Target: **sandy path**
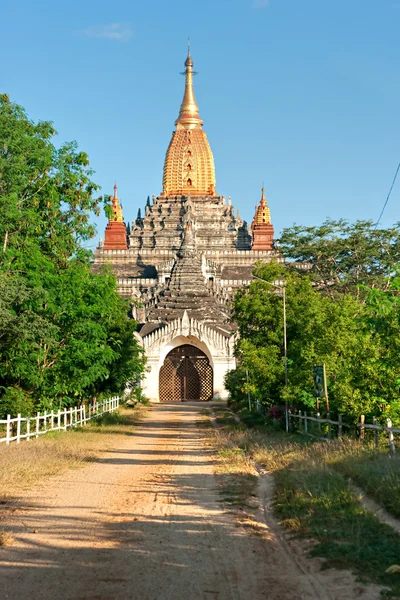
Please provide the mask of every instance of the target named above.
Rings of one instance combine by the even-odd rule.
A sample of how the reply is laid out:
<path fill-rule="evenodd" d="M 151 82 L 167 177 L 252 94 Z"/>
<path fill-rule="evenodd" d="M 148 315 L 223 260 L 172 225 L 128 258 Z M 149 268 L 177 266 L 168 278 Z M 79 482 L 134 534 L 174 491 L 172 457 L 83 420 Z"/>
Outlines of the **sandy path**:
<path fill-rule="evenodd" d="M 69 471 L 32 490 L 15 513 L 10 524 L 17 541 L 12 547 L 0 549 L 0 597 L 11 599 L 74 599 L 109 600 L 113 599 L 168 600 L 227 600 L 357 598 L 379 598 L 377 592 L 368 594 L 346 574 L 322 575 L 303 565 L 299 557 L 292 557 L 287 547 L 272 530 L 260 537 L 239 525 L 224 508 L 216 490 L 213 454 L 205 444 L 196 422 L 201 417 L 202 405 L 184 404 L 155 406 L 132 436 L 82 469 Z"/>

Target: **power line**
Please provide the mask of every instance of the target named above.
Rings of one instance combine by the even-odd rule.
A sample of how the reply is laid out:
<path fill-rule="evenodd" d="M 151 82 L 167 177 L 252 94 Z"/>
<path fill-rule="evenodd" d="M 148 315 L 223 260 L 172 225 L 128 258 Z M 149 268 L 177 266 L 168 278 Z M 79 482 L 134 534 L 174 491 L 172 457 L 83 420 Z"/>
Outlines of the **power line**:
<path fill-rule="evenodd" d="M 378 219 L 375 225 L 375 229 L 377 227 L 381 219 L 389 200 L 392 191 L 396 181 L 400 168 L 400 163 L 399 163 L 393 180 L 388 194 Z"/>

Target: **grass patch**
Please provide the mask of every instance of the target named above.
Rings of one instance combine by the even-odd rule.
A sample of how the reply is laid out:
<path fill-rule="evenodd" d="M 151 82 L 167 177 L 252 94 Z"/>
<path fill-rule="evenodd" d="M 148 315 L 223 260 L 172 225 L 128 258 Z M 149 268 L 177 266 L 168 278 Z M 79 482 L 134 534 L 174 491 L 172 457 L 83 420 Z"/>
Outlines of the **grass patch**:
<path fill-rule="evenodd" d="M 298 464 L 296 468 L 286 468 L 275 473 L 276 485 L 275 505 L 284 525 L 301 537 L 312 538 L 318 542 L 311 551 L 312 555 L 326 559 L 326 567 L 350 569 L 364 580 L 371 580 L 384 585 L 394 585 L 393 591 L 400 595 L 400 576 L 384 574 L 387 568 L 398 562 L 400 554 L 400 536 L 388 526 L 380 523 L 375 516 L 364 509 L 349 488 L 345 477 L 337 471 L 319 467 L 316 463 L 311 464 Z"/>
<path fill-rule="evenodd" d="M 18 496 L 19 492 L 30 487 L 43 478 L 64 472 L 70 468 L 77 468 L 94 459 L 99 453 L 116 445 L 124 436 L 133 434 L 136 423 L 145 409 L 141 407 L 134 409 L 122 408 L 118 411 L 92 420 L 84 427 L 67 429 L 67 432 L 54 432 L 41 436 L 36 440 L 24 441 L 19 444 L 0 445 L 0 504 L 8 504 Z"/>
<path fill-rule="evenodd" d="M 396 517 L 400 518 L 400 456 L 389 457 L 387 449 L 376 451 L 371 445 L 360 444 L 359 442 L 347 442 L 344 451 L 336 453 L 331 460 L 335 467 L 350 477 L 369 495 Z"/>
<path fill-rule="evenodd" d="M 220 428 L 210 432 L 211 443 L 217 447 L 221 462 L 221 472 L 226 474 L 222 491 L 224 499 L 246 506 L 255 492 L 257 480 L 254 476 L 254 465 L 273 474 L 276 484 L 274 502 L 276 511 L 284 526 L 296 536 L 315 540 L 310 554 L 325 558 L 325 566 L 352 570 L 360 579 L 388 586 L 391 591 L 386 592 L 386 597 L 400 597 L 400 574 L 386 574 L 386 570 L 393 564 L 400 564 L 400 536 L 363 507 L 348 485 L 348 474 L 366 490 L 365 482 L 369 478 L 371 488 L 383 495 L 389 488 L 391 497 L 400 502 L 398 490 L 398 463 L 379 453 L 371 453 L 370 449 L 361 447 L 356 440 L 329 443 L 310 440 L 299 435 L 289 435 L 265 426 L 249 429 L 233 425 L 228 416 L 220 416 Z"/>

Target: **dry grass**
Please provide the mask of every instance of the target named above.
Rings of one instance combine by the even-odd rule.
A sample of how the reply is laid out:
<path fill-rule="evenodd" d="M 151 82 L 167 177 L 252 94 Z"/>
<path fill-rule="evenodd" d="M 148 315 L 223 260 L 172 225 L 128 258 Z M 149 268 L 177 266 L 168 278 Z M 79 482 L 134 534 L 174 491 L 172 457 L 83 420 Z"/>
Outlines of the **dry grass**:
<path fill-rule="evenodd" d="M 397 562 L 400 554 L 400 536 L 388 526 L 380 523 L 375 516 L 362 507 L 357 496 L 348 485 L 348 473 L 352 466 L 364 483 L 369 479 L 374 482 L 369 485 L 377 490 L 384 489 L 398 502 L 398 473 L 399 463 L 375 452 L 371 459 L 371 449 L 360 446 L 358 441 L 349 439 L 328 443 L 321 441 L 312 441 L 300 435 L 290 435 L 264 427 L 247 429 L 232 422 L 232 418 L 221 410 L 217 415 L 217 428 L 209 432 L 210 442 L 217 450 L 221 460 L 220 471 L 223 475 L 222 493 L 225 501 L 232 499 L 234 504 L 248 506 L 256 490 L 257 478 L 251 476 L 255 469 L 272 473 L 275 481 L 275 508 L 282 524 L 296 536 L 313 539 L 312 554 L 324 558 L 326 567 L 350 569 L 364 579 L 388 586 L 386 597 L 400 597 L 400 574 L 387 574 L 386 569 Z"/>
<path fill-rule="evenodd" d="M 122 408 L 119 412 L 105 415 L 101 418 L 91 422 L 84 428 L 71 429 L 66 432 L 51 433 L 36 440 L 26 441 L 8 446 L 0 446 L 0 504 L 6 504 L 13 500 L 23 490 L 28 488 L 43 478 L 60 473 L 71 468 L 78 468 L 96 457 L 100 452 L 112 447 L 124 436 L 132 434 L 136 423 L 145 409 L 141 407 L 133 409 Z"/>
<path fill-rule="evenodd" d="M 11 546 L 14 542 L 14 538 L 12 534 L 3 530 L 3 531 L 0 532 L 0 547 Z"/>

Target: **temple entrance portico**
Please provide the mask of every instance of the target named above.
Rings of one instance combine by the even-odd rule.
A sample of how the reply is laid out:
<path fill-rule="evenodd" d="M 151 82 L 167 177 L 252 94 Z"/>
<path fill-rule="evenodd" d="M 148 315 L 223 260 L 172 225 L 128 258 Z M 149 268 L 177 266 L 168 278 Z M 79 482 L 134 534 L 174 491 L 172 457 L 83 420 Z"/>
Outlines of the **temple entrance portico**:
<path fill-rule="evenodd" d="M 224 384 L 224 377 L 227 371 L 235 367 L 235 360 L 233 354 L 233 339 L 229 339 L 193 319 L 189 319 L 186 311 L 183 317 L 147 335 L 143 339 L 147 357 L 148 372 L 142 386 L 144 394 L 153 402 L 194 400 L 207 401 L 214 397 L 226 398 L 227 394 Z"/>

